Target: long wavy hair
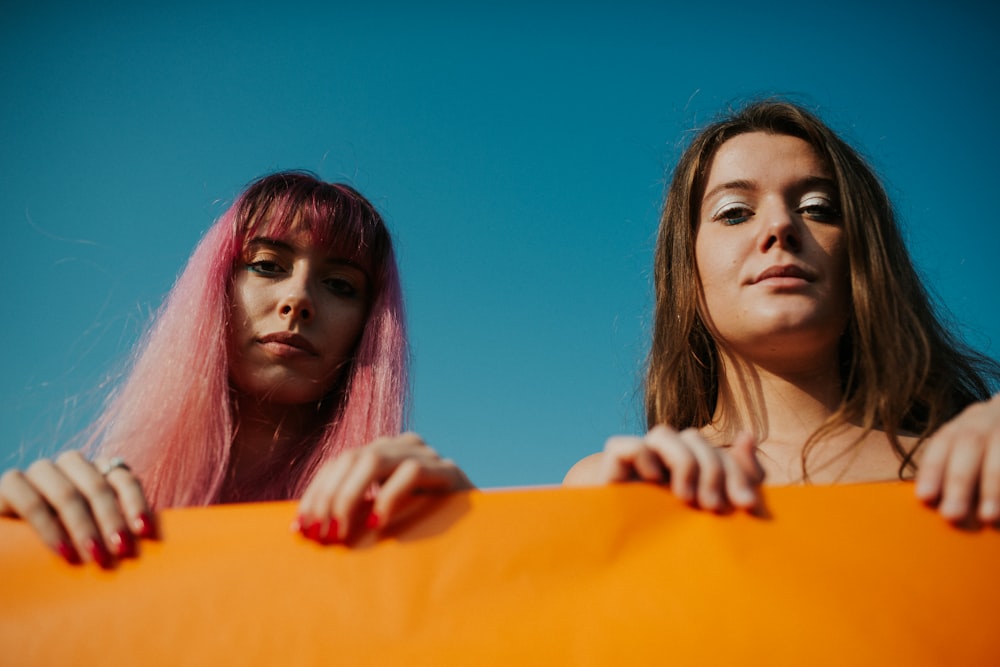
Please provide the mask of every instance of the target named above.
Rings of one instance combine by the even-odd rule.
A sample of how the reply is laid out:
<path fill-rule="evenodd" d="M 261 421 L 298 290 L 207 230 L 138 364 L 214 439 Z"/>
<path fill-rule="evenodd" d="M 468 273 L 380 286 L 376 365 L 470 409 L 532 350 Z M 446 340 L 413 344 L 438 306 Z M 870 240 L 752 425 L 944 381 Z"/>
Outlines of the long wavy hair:
<path fill-rule="evenodd" d="M 401 289 L 390 235 L 377 211 L 362 195 L 347 185 L 323 182 L 310 173 L 279 172 L 254 181 L 205 234 L 133 354 L 130 371 L 88 433 L 87 449 L 99 454 L 124 457 L 143 485 L 154 508 L 210 504 L 236 498 L 243 500 L 289 499 L 300 495 L 321 463 L 345 449 L 360 446 L 379 436 L 401 432 L 407 396 L 408 354 Z M 368 271 L 372 287 L 367 319 L 350 363 L 343 369 L 336 384 L 316 409 L 325 411 L 326 424 L 321 433 L 301 444 L 269 469 L 263 483 L 250 488 L 227 489 L 222 498 L 234 435 L 239 426 L 230 387 L 227 345 L 232 283 L 247 242 L 261 233 L 278 236 L 294 227 L 310 232 L 313 242 L 356 262 Z"/>
<path fill-rule="evenodd" d="M 838 187 L 849 264 L 851 309 L 847 329 L 839 345 L 842 399 L 837 410 L 810 438 L 803 452 L 803 472 L 808 449 L 826 434 L 848 423 L 859 423 L 866 432 L 876 428 L 884 430 L 901 459 L 900 476 L 914 468 L 913 456 L 925 438 L 969 403 L 988 398 L 1000 375 L 997 362 L 970 349 L 942 324 L 906 250 L 891 203 L 878 177 L 864 159 L 815 115 L 787 100 L 754 101 L 706 127 L 694 137 L 674 169 L 661 218 L 654 263 L 655 312 L 646 383 L 646 409 L 648 426 L 664 423 L 676 428 L 701 427 L 711 423 L 718 403 L 720 362 L 718 347 L 701 311 L 701 283 L 693 252 L 701 201 L 712 160 L 721 145 L 738 134 L 754 132 L 788 135 L 805 140 L 831 171 Z M 920 436 L 916 445 L 907 451 L 897 438 L 902 432 Z"/>

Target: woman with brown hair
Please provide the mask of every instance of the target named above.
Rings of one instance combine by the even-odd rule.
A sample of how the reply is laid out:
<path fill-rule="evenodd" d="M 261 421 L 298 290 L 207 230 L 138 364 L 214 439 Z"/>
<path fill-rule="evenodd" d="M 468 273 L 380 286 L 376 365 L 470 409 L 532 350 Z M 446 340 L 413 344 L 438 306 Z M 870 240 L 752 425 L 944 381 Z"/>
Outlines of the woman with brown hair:
<path fill-rule="evenodd" d="M 916 471 L 918 495 L 951 519 L 960 519 L 976 508 L 981 521 L 1000 520 L 1000 397 L 987 401 L 1000 373 L 997 362 L 966 347 L 942 325 L 911 262 L 884 189 L 867 163 L 815 115 L 784 100 L 754 102 L 697 134 L 674 170 L 661 220 L 655 259 L 656 308 L 646 385 L 647 436 L 610 438 L 603 452 L 581 460 L 567 473 L 565 484 L 603 483 L 636 479 L 668 483 L 682 499 L 709 510 L 755 506 L 763 477 L 776 484 L 865 482 L 909 477 Z"/>

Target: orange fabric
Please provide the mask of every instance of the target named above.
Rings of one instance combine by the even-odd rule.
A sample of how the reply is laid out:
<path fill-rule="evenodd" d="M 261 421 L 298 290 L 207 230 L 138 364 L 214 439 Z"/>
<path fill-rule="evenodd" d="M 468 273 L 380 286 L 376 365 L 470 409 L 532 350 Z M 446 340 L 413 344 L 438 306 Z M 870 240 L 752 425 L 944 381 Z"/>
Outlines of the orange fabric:
<path fill-rule="evenodd" d="M 885 665 L 1000 664 L 1000 635 L 995 631 L 1000 588 L 1000 532 L 957 530 L 919 505 L 907 483 L 766 490 L 769 519 L 737 514 L 721 517 L 686 509 L 664 490 L 646 484 L 584 489 L 543 489 L 463 493 L 444 499 L 435 513 L 353 549 L 320 546 L 288 532 L 295 504 L 275 503 L 166 511 L 161 515 L 162 541 L 142 543 L 142 556 L 106 573 L 92 565 L 71 567 L 44 548 L 22 522 L 0 519 L 0 663 L 14 665 L 132 664 L 154 665 L 403 664 L 407 665 L 654 664 Z"/>

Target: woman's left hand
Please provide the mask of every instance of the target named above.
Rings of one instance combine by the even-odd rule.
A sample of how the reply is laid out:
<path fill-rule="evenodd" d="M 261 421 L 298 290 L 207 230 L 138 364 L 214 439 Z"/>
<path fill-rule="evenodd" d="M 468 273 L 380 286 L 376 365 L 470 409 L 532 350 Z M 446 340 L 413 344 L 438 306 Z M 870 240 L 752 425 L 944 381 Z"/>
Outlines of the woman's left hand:
<path fill-rule="evenodd" d="M 404 433 L 398 436 L 381 438 L 361 448 L 345 452 L 323 465 L 308 486 L 299 504 L 298 528 L 306 537 L 322 543 L 342 543 L 357 536 L 361 530 L 380 530 L 421 510 L 421 494 L 439 494 L 476 488 L 452 460 L 443 459 L 415 433 Z M 374 484 L 376 488 L 373 496 L 368 493 Z"/>
<path fill-rule="evenodd" d="M 936 506 L 943 517 L 956 523 L 974 515 L 985 524 L 1000 521 L 1000 393 L 990 400 L 973 404 L 943 426 L 928 439 L 916 476 L 916 492 L 919 498 L 929 505 Z"/>

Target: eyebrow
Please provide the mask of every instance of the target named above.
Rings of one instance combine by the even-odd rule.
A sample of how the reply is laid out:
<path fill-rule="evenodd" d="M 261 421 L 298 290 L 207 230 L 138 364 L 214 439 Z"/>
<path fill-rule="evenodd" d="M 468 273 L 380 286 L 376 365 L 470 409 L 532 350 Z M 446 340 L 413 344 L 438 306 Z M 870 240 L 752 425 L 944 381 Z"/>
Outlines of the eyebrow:
<path fill-rule="evenodd" d="M 251 238 L 246 244 L 247 249 L 254 246 L 266 246 L 290 252 L 294 252 L 302 250 L 285 241 L 265 236 Z M 367 270 L 357 263 L 345 258 L 330 256 L 324 260 L 323 265 L 344 266 L 356 269 L 364 274 L 366 278 L 370 278 Z"/>
<path fill-rule="evenodd" d="M 732 190 L 747 191 L 751 191 L 758 188 L 757 182 L 750 180 L 734 180 L 719 185 L 713 188 L 704 195 L 702 199 L 704 201 L 714 196 L 720 192 Z M 831 178 L 820 176 L 809 176 L 796 183 L 796 187 L 805 190 L 820 187 L 824 187 L 836 191 L 837 189 L 836 182 Z"/>

